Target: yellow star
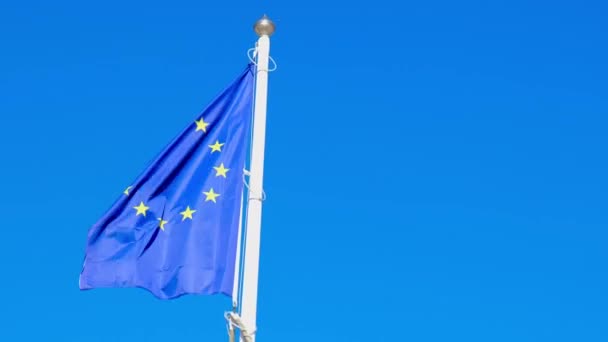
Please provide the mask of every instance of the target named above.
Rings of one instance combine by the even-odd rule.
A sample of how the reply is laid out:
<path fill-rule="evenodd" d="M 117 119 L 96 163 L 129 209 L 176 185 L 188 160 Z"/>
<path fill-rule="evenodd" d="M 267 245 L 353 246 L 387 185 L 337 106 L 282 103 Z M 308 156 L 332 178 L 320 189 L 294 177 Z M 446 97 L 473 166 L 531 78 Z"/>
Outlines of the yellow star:
<path fill-rule="evenodd" d="M 164 227 L 167 222 L 168 224 L 168 221 L 167 220 L 163 220 L 163 218 L 158 218 L 159 222 L 160 220 L 159 227 L 160 229 L 164 231 Z"/>
<path fill-rule="evenodd" d="M 219 143 L 219 140 L 216 140 L 216 143 L 212 145 L 208 145 L 212 150 L 211 154 L 212 153 L 216 151 L 221 152 L 221 147 L 225 144 L 223 143 Z"/>
<path fill-rule="evenodd" d="M 195 132 L 200 130 L 201 131 L 206 132 L 207 126 L 210 124 L 206 122 L 205 123 L 203 118 L 199 119 L 201 120 L 195 121 L 197 127 L 196 128 Z"/>
<path fill-rule="evenodd" d="M 142 200 L 139 205 L 140 206 L 132 207 L 137 210 L 136 216 L 139 216 L 137 215 L 142 214 L 145 218 L 146 214 L 146 211 L 150 208 L 146 206 L 145 205 Z"/>
<path fill-rule="evenodd" d="M 123 193 L 128 196 L 130 191 L 133 186 L 128 186 L 124 191 Z"/>
<path fill-rule="evenodd" d="M 204 192 L 202 193 L 206 195 L 206 197 L 205 201 L 213 201 L 215 204 L 216 202 L 216 198 L 220 196 L 220 194 L 215 193 L 212 187 L 208 192 Z"/>
<path fill-rule="evenodd" d="M 182 216 L 182 221 L 183 221 L 187 218 L 191 219 L 192 221 L 193 217 L 192 215 L 195 211 L 196 213 L 196 210 L 193 210 L 188 206 L 186 210 L 180 213 L 183 217 Z"/>
<path fill-rule="evenodd" d="M 218 167 L 214 167 L 214 168 L 216 171 L 216 177 L 221 176 L 223 176 L 225 179 L 227 176 L 227 172 L 231 169 L 225 168 L 223 163 L 220 163 L 222 164 Z"/>

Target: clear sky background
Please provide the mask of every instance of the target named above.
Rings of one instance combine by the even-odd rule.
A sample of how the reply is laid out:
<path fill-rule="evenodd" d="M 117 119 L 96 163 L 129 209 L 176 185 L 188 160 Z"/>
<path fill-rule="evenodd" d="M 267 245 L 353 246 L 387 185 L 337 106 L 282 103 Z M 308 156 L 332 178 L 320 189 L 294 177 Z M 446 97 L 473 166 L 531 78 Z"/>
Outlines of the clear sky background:
<path fill-rule="evenodd" d="M 0 232 L 0 341 L 148 341 L 153 342 L 226 341 L 223 312 L 231 306 L 228 298 L 191 296 L 164 302 L 139 289 L 105 289 L 82 292 L 77 288 L 87 231 L 149 161 L 229 83 L 247 63 L 246 50 L 254 45 L 253 21 L 266 12 L 278 23 L 270 51 L 280 67 L 270 75 L 266 171 L 259 302 L 259 341 L 608 341 L 608 91 L 607 6 L 600 1 L 307 1 L 189 2 L 107 1 L 95 3 L 79 1 L 5 1 L 0 4 L 1 225 Z"/>

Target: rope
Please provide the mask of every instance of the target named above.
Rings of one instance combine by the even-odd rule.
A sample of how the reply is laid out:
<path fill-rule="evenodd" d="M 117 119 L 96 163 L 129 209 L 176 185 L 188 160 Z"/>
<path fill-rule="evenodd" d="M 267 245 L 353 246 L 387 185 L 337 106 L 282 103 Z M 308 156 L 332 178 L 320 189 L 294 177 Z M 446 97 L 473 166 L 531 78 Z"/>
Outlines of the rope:
<path fill-rule="evenodd" d="M 257 66 L 256 58 L 257 56 L 257 47 L 253 48 L 249 48 L 247 52 L 247 55 L 249 59 L 253 64 Z M 269 56 L 269 62 L 272 62 L 272 67 L 267 70 L 259 70 L 262 71 L 272 72 L 276 70 L 277 70 L 278 66 L 277 64 L 271 56 Z"/>
<path fill-rule="evenodd" d="M 248 199 L 250 200 L 254 200 L 265 201 L 266 199 L 266 194 L 264 190 L 262 188 L 262 192 L 261 196 L 256 196 L 256 194 L 251 191 L 249 184 L 245 177 L 250 176 L 251 172 L 245 169 L 243 171 L 243 182 L 245 186 L 250 194 Z"/>
<path fill-rule="evenodd" d="M 241 333 L 240 335 L 243 342 L 253 342 L 253 338 L 255 334 L 255 329 L 249 330 L 245 326 L 240 317 L 236 312 L 226 312 L 224 315 L 227 321 L 229 340 L 230 342 L 234 342 L 235 334 L 235 328 L 239 329 Z"/>

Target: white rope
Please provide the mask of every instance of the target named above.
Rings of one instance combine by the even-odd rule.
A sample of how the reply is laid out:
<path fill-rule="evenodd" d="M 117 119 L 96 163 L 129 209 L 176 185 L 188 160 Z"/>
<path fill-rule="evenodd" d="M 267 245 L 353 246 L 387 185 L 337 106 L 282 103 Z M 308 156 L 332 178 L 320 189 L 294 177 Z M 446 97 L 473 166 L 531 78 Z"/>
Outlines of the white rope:
<path fill-rule="evenodd" d="M 249 59 L 253 64 L 257 66 L 257 63 L 255 59 L 257 55 L 257 47 L 253 48 L 251 48 L 247 50 L 247 55 Z M 269 61 L 272 62 L 272 68 L 270 68 L 266 70 L 259 70 L 262 71 L 272 72 L 276 70 L 277 70 L 278 66 L 277 64 L 271 56 L 269 56 Z"/>
<path fill-rule="evenodd" d="M 247 55 L 249 59 L 253 64 L 257 65 L 255 59 L 257 55 L 257 47 L 252 48 L 248 49 L 247 54 Z"/>
<path fill-rule="evenodd" d="M 237 299 L 237 304 L 241 302 L 243 289 L 243 284 L 242 280 L 244 276 L 244 268 L 245 267 L 240 267 L 239 274 L 239 279 Z M 255 64 L 254 60 L 257 54 L 257 48 L 250 48 L 247 53 L 250 60 Z M 249 144 L 249 157 L 252 153 L 251 149 L 253 145 L 253 124 L 250 125 Z M 244 259 L 246 244 L 244 241 L 241 241 L 241 258 L 240 262 L 241 266 L 245 265 L 244 264 Z M 241 234 L 242 234 L 241 240 L 246 236 L 247 225 L 243 222 Z M 251 122 L 253 122 L 255 118 L 255 109 L 252 104 L 250 114 L 251 118 Z M 247 189 L 247 196 L 250 196 L 249 191 L 249 186 L 245 179 L 245 174 L 243 174 L 243 182 Z M 245 218 L 244 222 L 248 222 L 248 210 L 245 210 L 244 213 Z M 252 87 L 251 94 L 253 99 L 255 97 L 255 87 Z M 257 81 L 257 73 L 254 74 L 254 83 L 258 82 Z M 248 205 L 249 201 L 249 197 L 246 203 L 244 203 L 244 195 L 242 203 Z M 248 174 L 249 176 L 249 172 L 245 169 L 242 169 Z M 250 57 L 250 52 L 253 54 Z"/>
<path fill-rule="evenodd" d="M 235 262 L 235 266 L 233 284 L 232 303 L 235 310 L 238 306 L 239 300 L 241 272 L 243 245 L 242 247 L 243 225 L 243 219 L 244 197 L 244 188 L 241 191 L 240 205 L 239 218 L 238 230 L 237 235 L 237 242 Z"/>
<path fill-rule="evenodd" d="M 250 175 L 250 171 L 243 169 L 243 182 L 249 193 L 250 194 L 248 199 L 250 200 L 254 200 L 265 201 L 266 199 L 266 194 L 264 190 L 262 188 L 262 192 L 261 196 L 256 196 L 256 194 L 252 192 L 249 186 L 248 182 L 245 177 Z"/>
<path fill-rule="evenodd" d="M 241 334 L 240 334 L 243 342 L 252 342 L 255 334 L 256 328 L 250 330 L 246 327 L 242 321 L 240 316 L 235 312 L 226 312 L 224 315 L 227 321 L 228 328 L 228 332 L 231 342 L 234 340 L 234 328 L 238 328 Z"/>

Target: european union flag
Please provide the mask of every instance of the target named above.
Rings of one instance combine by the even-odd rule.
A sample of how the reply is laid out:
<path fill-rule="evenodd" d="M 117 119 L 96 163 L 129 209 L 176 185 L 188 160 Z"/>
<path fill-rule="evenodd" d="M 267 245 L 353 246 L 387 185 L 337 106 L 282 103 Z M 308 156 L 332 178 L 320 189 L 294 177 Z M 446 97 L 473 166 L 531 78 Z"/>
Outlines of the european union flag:
<path fill-rule="evenodd" d="M 222 293 L 230 296 L 232 292 L 243 185 L 243 176 L 252 112 L 253 86 L 253 71 L 251 65 L 205 109 L 200 116 L 176 137 L 132 184 L 128 186 L 107 213 L 89 230 L 84 264 L 80 277 L 80 289 L 88 289 L 106 287 L 138 287 L 146 289 L 159 298 L 168 299 L 187 294 L 211 294 Z"/>

